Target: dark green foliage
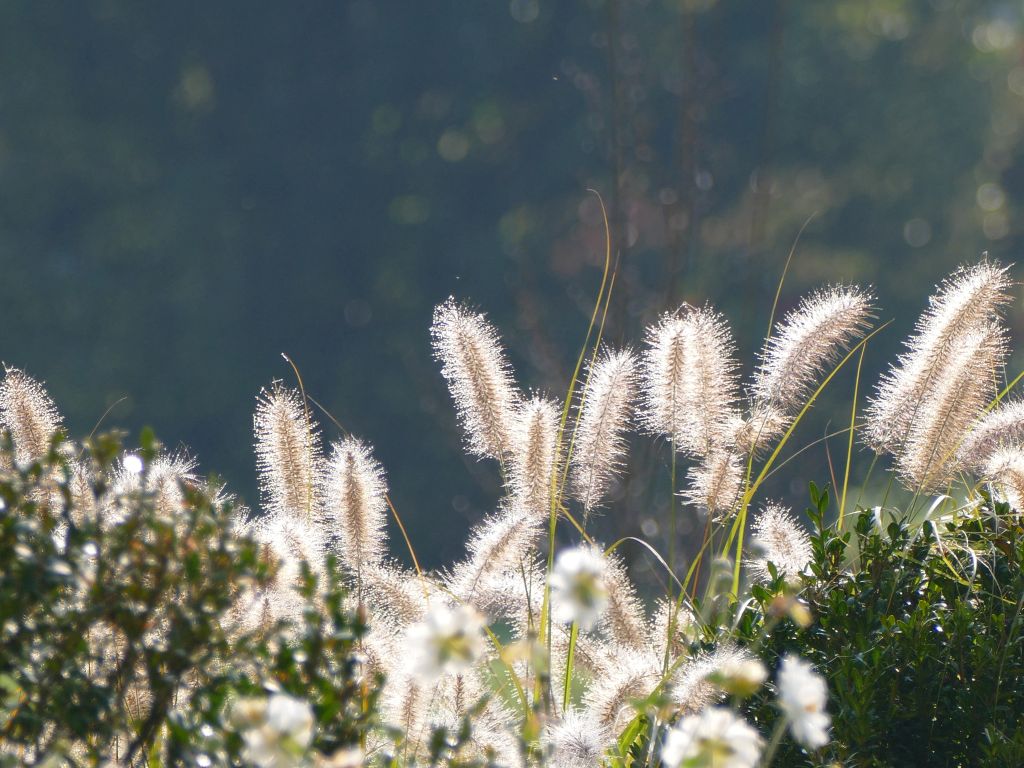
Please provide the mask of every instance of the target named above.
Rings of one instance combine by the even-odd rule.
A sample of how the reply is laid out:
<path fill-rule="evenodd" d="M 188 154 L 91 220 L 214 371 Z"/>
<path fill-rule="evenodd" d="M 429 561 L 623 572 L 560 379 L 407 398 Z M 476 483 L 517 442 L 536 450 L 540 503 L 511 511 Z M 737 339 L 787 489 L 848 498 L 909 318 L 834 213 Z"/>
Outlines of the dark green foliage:
<path fill-rule="evenodd" d="M 75 485 L 69 444 L 57 440 L 44 461 L 0 474 L 0 762 L 13 765 L 58 756 L 81 765 L 115 758 L 126 763 L 194 764 L 201 752 L 218 764 L 236 762 L 242 740 L 225 725 L 231 700 L 240 695 L 260 695 L 269 685 L 312 703 L 317 721 L 315 746 L 322 755 L 362 742 L 374 711 L 374 681 L 361 680 L 354 645 L 365 630 L 362 620 L 344 607 L 344 593 L 332 562 L 321 586 L 307 573 L 305 595 L 309 607 L 301 628 L 278 627 L 257 636 L 234 630 L 228 618 L 241 589 L 267 582 L 276 567 L 233 524 L 235 510 L 209 487 L 182 487 L 185 502 L 169 516 L 149 493 L 118 493 L 107 485 L 121 445 L 108 436 L 92 441 L 82 456 L 88 481 Z M 156 443 L 145 434 L 139 454 L 147 466 L 156 454 Z M 109 509 L 118 508 L 120 522 L 111 522 Z M 106 512 L 89 509 L 102 497 Z M 0 458 L 10 459 L 9 445 Z"/>
<path fill-rule="evenodd" d="M 865 509 L 858 512 L 852 530 L 842 534 L 822 525 L 829 499 L 812 486 L 812 508 L 807 512 L 814 525 L 812 577 L 802 595 L 815 619 L 804 631 L 788 620 L 773 624 L 762 656 L 772 669 L 784 653 L 792 651 L 812 661 L 829 683 L 834 743 L 823 755 L 803 756 L 793 741 L 783 741 L 777 765 L 826 764 L 831 757 L 852 766 L 903 766 L 1024 765 L 1024 645 L 1021 610 L 1024 599 L 1024 578 L 1020 566 L 1024 545 L 1018 518 L 1002 504 L 992 505 L 989 498 L 977 513 L 917 527 L 898 520 L 880 528 L 879 516 Z M 781 581 L 754 589 L 755 602 L 741 624 L 751 638 L 762 616 L 771 616 Z M 777 715 L 766 692 L 749 709 L 766 733 Z"/>

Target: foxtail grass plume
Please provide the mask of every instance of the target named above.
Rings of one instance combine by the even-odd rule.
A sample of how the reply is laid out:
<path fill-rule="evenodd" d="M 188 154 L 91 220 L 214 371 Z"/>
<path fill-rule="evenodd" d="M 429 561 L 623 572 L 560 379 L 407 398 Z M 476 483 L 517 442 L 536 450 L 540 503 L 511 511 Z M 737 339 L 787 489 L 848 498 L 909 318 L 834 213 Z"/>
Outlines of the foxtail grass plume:
<path fill-rule="evenodd" d="M 999 321 L 1001 310 L 1010 300 L 1011 283 L 1006 268 L 986 260 L 972 266 L 961 267 L 938 287 L 938 293 L 929 299 L 929 307 L 918 319 L 914 332 L 905 343 L 907 350 L 881 379 L 867 410 L 864 434 L 866 442 L 877 452 L 901 453 L 920 411 L 932 407 L 929 399 L 936 378 L 944 375 L 953 364 L 953 357 L 961 358 L 966 337 L 984 330 Z"/>
<path fill-rule="evenodd" d="M 320 438 L 316 426 L 310 420 L 302 397 L 297 391 L 283 387 L 279 382 L 274 382 L 269 390 L 265 388 L 258 397 L 254 420 L 257 464 L 263 505 L 268 514 L 300 518 L 309 521 L 316 520 L 320 513 Z"/>
<path fill-rule="evenodd" d="M 502 349 L 498 333 L 482 314 L 474 312 L 450 299 L 435 308 L 431 333 L 435 355 L 442 365 L 442 373 L 447 382 L 467 438 L 466 442 L 469 452 L 475 456 L 495 458 L 503 462 L 510 456 L 513 445 L 513 428 L 516 409 L 520 399 L 515 389 L 510 366 Z"/>
<path fill-rule="evenodd" d="M 62 419 L 53 401 L 41 383 L 16 368 L 5 368 L 5 379 L 0 384 L 0 428 L 9 430 L 13 444 L 15 460 L 19 463 L 27 463 L 38 460 L 46 454 L 55 433 L 61 429 Z"/>
<path fill-rule="evenodd" d="M 798 411 L 804 404 L 818 378 L 828 370 L 846 349 L 869 328 L 873 317 L 872 294 L 854 286 L 830 286 L 818 290 L 802 299 L 797 308 L 787 314 L 777 325 L 762 351 L 760 364 L 753 379 L 752 392 L 756 403 L 771 406 L 787 414 Z"/>
<path fill-rule="evenodd" d="M 743 485 L 745 465 L 739 455 L 730 449 L 718 448 L 688 470 L 688 486 L 679 494 L 685 503 L 703 510 L 716 519 L 733 508 L 740 496 Z"/>
<path fill-rule="evenodd" d="M 641 649 L 649 646 L 649 625 L 643 606 L 631 581 L 621 558 L 613 553 L 604 556 L 603 586 L 607 596 L 607 607 L 600 615 L 600 626 L 611 640 L 620 646 Z"/>
<path fill-rule="evenodd" d="M 772 578 L 767 564 L 773 564 L 777 573 L 788 579 L 792 579 L 803 572 L 812 559 L 813 555 L 810 539 L 806 531 L 789 510 L 778 503 L 769 503 L 752 524 L 751 548 L 755 555 L 747 561 L 748 572 L 754 581 L 766 581 Z"/>
<path fill-rule="evenodd" d="M 468 559 L 454 567 L 446 580 L 450 591 L 460 599 L 471 603 L 475 602 L 478 592 L 486 587 L 489 580 L 530 565 L 536 554 L 536 546 L 543 530 L 543 519 L 512 503 L 481 524 L 474 527 L 467 545 Z"/>
<path fill-rule="evenodd" d="M 329 527 L 328 536 L 336 540 L 336 546 L 344 566 L 352 572 L 361 573 L 367 565 L 380 565 L 386 554 L 387 492 L 383 469 L 373 456 L 369 446 L 356 438 L 348 437 L 332 444 L 327 471 L 323 521 Z"/>
<path fill-rule="evenodd" d="M 136 454 L 126 454 L 121 460 L 113 476 L 111 487 L 114 492 L 105 505 L 103 511 L 103 523 L 108 526 L 124 521 L 126 510 L 121 507 L 130 499 L 124 498 L 142 492 L 150 495 L 156 512 L 165 520 L 183 523 L 181 512 L 185 509 L 185 489 L 197 487 L 199 483 L 194 460 L 182 454 L 169 455 L 163 454 L 156 456 L 146 467 Z"/>
<path fill-rule="evenodd" d="M 1007 447 L 1024 445 L 1024 399 L 1017 399 L 999 405 L 981 417 L 959 447 L 958 453 L 963 464 L 975 470 L 983 469 L 997 450 Z"/>
<path fill-rule="evenodd" d="M 636 358 L 630 349 L 616 351 L 606 348 L 600 352 L 589 373 L 577 424 L 571 459 L 570 490 L 587 513 L 601 502 L 624 464 L 627 445 L 625 435 L 635 394 Z"/>
<path fill-rule="evenodd" d="M 737 420 L 732 435 L 732 442 L 744 457 L 752 453 L 757 454 L 783 435 L 793 420 L 792 416 L 767 403 L 754 402 L 749 417 Z"/>
<path fill-rule="evenodd" d="M 550 755 L 550 765 L 560 768 L 592 768 L 602 763 L 606 747 L 614 738 L 591 719 L 576 709 L 570 709 L 565 712 L 560 720 L 551 724 L 545 729 L 542 739 L 542 743 Z"/>
<path fill-rule="evenodd" d="M 265 587 L 245 589 L 238 597 L 232 613 L 232 621 L 238 631 L 245 632 L 264 632 L 281 620 L 296 622 L 302 617 L 306 604 L 301 592 L 304 562 L 314 575 L 322 571 L 326 545 L 319 527 L 302 519 L 283 515 L 271 515 L 240 525 L 240 531 L 251 536 L 263 553 L 276 567 L 273 580 Z"/>
<path fill-rule="evenodd" d="M 896 462 L 901 478 L 909 488 L 930 492 L 939 490 L 963 467 L 958 452 L 963 437 L 983 414 L 986 406 L 995 397 L 998 369 L 1006 362 L 1006 332 L 994 323 L 987 327 L 965 334 L 960 340 L 960 345 L 947 354 L 944 367 L 936 371 L 922 391 L 922 401 L 908 424 L 904 447 L 897 453 Z"/>
<path fill-rule="evenodd" d="M 651 433 L 667 435 L 677 450 L 692 456 L 705 457 L 725 442 L 738 416 L 738 366 L 734 359 L 735 347 L 732 335 L 724 316 L 707 307 L 698 309 L 685 305 L 678 312 L 665 314 L 657 324 L 648 329 L 643 363 L 644 424 Z"/>
<path fill-rule="evenodd" d="M 688 658 L 678 668 L 673 677 L 668 691 L 671 698 L 683 713 L 694 713 L 723 700 L 726 696 L 725 690 L 721 683 L 724 674 L 736 669 L 754 658 L 749 651 L 730 643 L 723 642 L 713 650 L 696 653 Z"/>
<path fill-rule="evenodd" d="M 550 513 L 554 477 L 559 468 L 556 459 L 556 447 L 560 416 L 558 404 L 554 401 L 539 397 L 535 397 L 522 404 L 515 421 L 514 438 L 514 451 L 510 468 L 512 490 L 522 508 L 532 514 L 546 516 Z"/>
<path fill-rule="evenodd" d="M 595 675 L 583 698 L 585 716 L 602 729 L 619 734 L 635 713 L 630 701 L 646 698 L 661 682 L 663 671 L 663 660 L 660 655 L 645 651 L 609 648 L 615 654 L 603 674 Z"/>
<path fill-rule="evenodd" d="M 1010 507 L 1019 513 L 1024 510 L 1024 448 L 1018 446 L 997 449 L 989 458 L 983 471 L 983 475 L 998 485 L 1002 491 Z"/>
<path fill-rule="evenodd" d="M 364 566 L 362 573 L 363 585 L 363 596 L 371 608 L 371 612 L 375 618 L 385 620 L 390 624 L 402 626 L 418 621 L 422 618 L 429 606 L 429 600 L 442 594 L 441 588 L 427 575 L 419 575 L 415 572 L 384 564 Z"/>

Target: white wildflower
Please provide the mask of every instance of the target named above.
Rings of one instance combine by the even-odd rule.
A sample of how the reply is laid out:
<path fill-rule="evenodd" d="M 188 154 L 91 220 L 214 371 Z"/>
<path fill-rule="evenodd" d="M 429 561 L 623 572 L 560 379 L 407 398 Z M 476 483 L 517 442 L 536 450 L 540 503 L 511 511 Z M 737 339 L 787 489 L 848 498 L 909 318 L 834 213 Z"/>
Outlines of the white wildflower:
<path fill-rule="evenodd" d="M 811 664 L 795 656 L 786 656 L 782 661 L 778 676 L 778 691 L 779 705 L 787 718 L 793 737 L 801 744 L 811 749 L 818 749 L 829 742 L 830 717 L 825 711 L 828 695 L 827 686 L 823 677 L 815 672 Z"/>
<path fill-rule="evenodd" d="M 766 680 L 769 672 L 760 661 L 754 658 L 743 656 L 735 656 L 725 660 L 713 674 L 711 678 L 717 685 L 730 694 L 741 696 L 749 696 L 759 690 Z"/>
<path fill-rule="evenodd" d="M 710 766 L 717 768 L 753 768 L 759 761 L 763 740 L 751 726 L 729 709 L 718 707 L 712 707 L 694 715 L 685 716 L 669 731 L 662 750 L 662 763 L 669 768 L 677 768 L 680 764 Z"/>
<path fill-rule="evenodd" d="M 484 619 L 475 609 L 466 605 L 451 607 L 441 604 L 434 604 L 428 610 L 424 619 L 409 628 L 407 637 L 409 650 L 413 653 L 412 666 L 414 673 L 423 681 L 433 681 L 445 674 L 461 672 L 470 668 L 485 652 L 485 639 L 483 635 Z"/>
<path fill-rule="evenodd" d="M 605 581 L 606 561 L 598 552 L 590 548 L 582 546 L 559 553 L 550 581 L 554 618 L 563 623 L 578 623 L 583 630 L 592 628 L 608 605 L 609 595 Z"/>
<path fill-rule="evenodd" d="M 296 765 L 308 748 L 313 738 L 314 721 L 312 709 L 308 703 L 283 693 L 276 693 L 267 700 L 250 698 L 241 700 L 233 707 L 232 720 L 241 731 L 244 744 L 243 756 L 245 760 L 263 768 L 275 768 Z"/>

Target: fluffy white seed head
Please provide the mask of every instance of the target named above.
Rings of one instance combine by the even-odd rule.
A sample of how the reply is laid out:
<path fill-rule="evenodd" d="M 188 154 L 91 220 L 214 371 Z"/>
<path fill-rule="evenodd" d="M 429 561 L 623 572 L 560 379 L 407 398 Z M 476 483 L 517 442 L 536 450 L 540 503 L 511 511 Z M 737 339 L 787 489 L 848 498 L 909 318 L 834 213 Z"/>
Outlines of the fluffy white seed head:
<path fill-rule="evenodd" d="M 752 551 L 756 554 L 747 560 L 748 572 L 755 581 L 766 581 L 770 579 L 769 562 L 775 566 L 777 573 L 787 578 L 796 577 L 805 570 L 813 555 L 810 539 L 805 529 L 787 508 L 775 503 L 769 503 L 755 520 L 752 526 L 751 537 Z"/>
<path fill-rule="evenodd" d="M 576 709 L 568 709 L 561 719 L 551 724 L 545 729 L 542 739 L 543 744 L 550 755 L 549 764 L 558 768 L 591 768 L 601 764 L 605 751 L 613 740 L 608 731 Z"/>
<path fill-rule="evenodd" d="M 241 531 L 252 536 L 266 557 L 276 564 L 275 578 L 265 587 L 244 589 L 238 596 L 230 618 L 232 623 L 240 632 L 265 631 L 279 621 L 300 622 L 306 605 L 300 591 L 303 573 L 302 562 L 306 563 L 313 574 L 322 572 L 326 545 L 320 528 L 299 518 L 271 516 L 240 525 Z"/>
<path fill-rule="evenodd" d="M 616 351 L 604 348 L 588 374 L 588 381 L 578 419 L 571 461 L 570 490 L 587 513 L 601 502 L 624 463 L 627 447 L 625 435 L 635 394 L 636 359 L 632 351 L 627 349 Z"/>
<path fill-rule="evenodd" d="M 514 449 L 510 470 L 512 491 L 521 507 L 529 513 L 544 517 L 550 513 L 554 477 L 558 470 L 559 463 L 556 459 L 556 445 L 560 414 L 556 401 L 535 397 L 521 405 L 516 417 L 514 427 Z"/>
<path fill-rule="evenodd" d="M 903 449 L 920 411 L 930 407 L 929 397 L 936 378 L 945 375 L 955 358 L 959 358 L 966 338 L 998 323 L 1002 308 L 1009 302 L 1011 282 L 1004 267 L 986 260 L 978 264 L 961 268 L 940 285 L 936 294 L 929 299 L 929 307 L 918 320 L 913 334 L 905 343 L 907 350 L 881 379 L 867 410 L 864 435 L 868 444 L 877 451 L 897 453 Z"/>
<path fill-rule="evenodd" d="M 513 503 L 473 529 L 467 546 L 468 558 L 453 568 L 446 581 L 449 589 L 460 600 L 475 604 L 480 596 L 488 591 L 490 582 L 511 572 L 517 573 L 524 568 L 529 571 L 537 552 L 536 547 L 543 531 L 543 519 L 531 514 Z"/>
<path fill-rule="evenodd" d="M 626 649 L 614 649 L 614 657 L 603 673 L 595 676 L 583 699 L 585 716 L 600 727 L 619 734 L 636 712 L 630 702 L 648 697 L 661 681 L 663 657 L 657 654 Z"/>
<path fill-rule="evenodd" d="M 284 387 L 278 382 L 274 382 L 270 389 L 264 389 L 258 397 L 254 419 L 255 445 L 261 494 L 265 511 L 270 515 L 289 516 L 309 521 L 316 520 L 320 513 L 320 466 L 321 462 L 319 433 L 309 417 L 299 392 Z"/>
<path fill-rule="evenodd" d="M 988 463 L 996 451 L 1002 448 L 1024 445 L 1024 398 L 1003 403 L 981 417 L 961 444 L 958 452 L 961 463 L 977 471 L 982 470 Z"/>
<path fill-rule="evenodd" d="M 731 644 L 723 644 L 710 651 L 698 653 L 687 659 L 678 668 L 672 679 L 669 693 L 674 703 L 683 713 L 695 713 L 724 699 L 726 694 L 719 681 L 723 672 L 727 673 L 754 658 L 748 651 Z"/>
<path fill-rule="evenodd" d="M 380 564 L 386 554 L 387 492 L 383 469 L 373 456 L 369 446 L 356 438 L 348 437 L 333 444 L 327 470 L 325 501 L 323 519 L 328 528 L 328 536 L 336 541 L 336 548 L 345 567 L 351 571 L 361 573 L 366 566 Z"/>
<path fill-rule="evenodd" d="M 962 467 L 959 449 L 964 436 L 981 417 L 985 408 L 995 395 L 998 370 L 1005 362 L 1007 343 L 1004 329 L 993 324 L 963 336 L 945 358 L 944 367 L 936 371 L 922 391 L 922 400 L 908 423 L 904 443 L 896 455 L 900 476 L 907 488 L 928 492 L 940 490 Z"/>
<path fill-rule="evenodd" d="M 724 316 L 707 307 L 698 309 L 685 305 L 678 312 L 665 314 L 657 324 L 648 329 L 643 364 L 644 426 L 653 433 L 667 436 L 678 450 L 692 456 L 703 457 L 727 442 L 734 423 L 737 418 L 738 380 L 734 340 Z"/>
<path fill-rule="evenodd" d="M 854 286 L 829 286 L 816 291 L 802 299 L 797 308 L 787 314 L 777 325 L 762 351 L 760 364 L 753 381 L 752 391 L 756 402 L 772 406 L 786 414 L 801 409 L 815 383 L 851 344 L 869 328 L 873 317 L 872 294 Z"/>
<path fill-rule="evenodd" d="M 163 519 L 172 521 L 179 520 L 185 507 L 184 489 L 197 486 L 199 482 L 196 472 L 196 462 L 183 454 L 168 455 L 164 454 L 156 456 L 146 467 L 136 454 L 125 454 L 115 469 L 111 484 L 112 493 L 105 500 L 102 508 L 103 524 L 109 526 L 123 521 L 132 503 L 130 497 L 141 492 L 152 498 L 155 510 Z"/>
<path fill-rule="evenodd" d="M 715 518 L 719 518 L 734 507 L 742 491 L 744 477 L 745 465 L 740 456 L 729 449 L 717 449 L 689 469 L 687 487 L 679 494 L 685 503 L 695 506 Z"/>
<path fill-rule="evenodd" d="M 442 365 L 442 374 L 447 382 L 466 435 L 467 448 L 474 456 L 495 458 L 505 462 L 512 452 L 514 416 L 520 399 L 515 389 L 510 366 L 502 349 L 498 333 L 482 314 L 473 312 L 450 298 L 435 309 L 431 333 L 435 355 Z"/>
<path fill-rule="evenodd" d="M 378 565 L 366 565 L 362 573 L 362 597 L 369 607 L 374 620 L 374 629 L 384 622 L 391 626 L 404 627 L 422 619 L 429 607 L 429 601 L 443 594 L 441 588 L 432 577 L 426 574 L 420 575 L 412 571 L 387 563 Z"/>
<path fill-rule="evenodd" d="M 0 428 L 9 431 L 13 443 L 15 460 L 19 463 L 28 463 L 38 460 L 46 454 L 55 433 L 61 429 L 62 419 L 53 401 L 41 383 L 16 368 L 5 368 L 5 379 L 0 384 Z"/>
<path fill-rule="evenodd" d="M 600 614 L 600 626 L 606 635 L 620 646 L 638 649 L 649 648 L 651 639 L 647 636 L 650 629 L 643 605 L 620 557 L 613 553 L 604 556 L 605 565 L 603 576 L 603 583 L 607 596 L 607 608 Z"/>
<path fill-rule="evenodd" d="M 989 458 L 983 472 L 984 476 L 999 486 L 1011 508 L 1019 512 L 1024 511 L 1024 449 L 1020 446 L 998 448 Z"/>
<path fill-rule="evenodd" d="M 732 433 L 732 442 L 742 455 L 757 454 L 763 451 L 781 437 L 792 422 L 792 418 L 774 406 L 756 401 L 752 406 L 749 417 L 736 419 Z"/>

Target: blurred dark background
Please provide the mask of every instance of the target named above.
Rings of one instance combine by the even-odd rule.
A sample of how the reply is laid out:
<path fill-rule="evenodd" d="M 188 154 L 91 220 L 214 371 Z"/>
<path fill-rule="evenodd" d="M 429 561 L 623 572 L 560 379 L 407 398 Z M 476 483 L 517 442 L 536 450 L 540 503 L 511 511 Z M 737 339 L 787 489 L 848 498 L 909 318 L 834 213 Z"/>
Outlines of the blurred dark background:
<path fill-rule="evenodd" d="M 274 378 L 295 381 L 282 351 L 299 365 L 308 390 L 348 428 L 371 441 L 388 469 L 393 496 L 426 565 L 449 563 L 462 549 L 465 528 L 495 506 L 498 478 L 494 467 L 463 459 L 451 405 L 428 346 L 431 308 L 450 294 L 473 300 L 501 327 L 523 387 L 564 392 L 599 282 L 604 243 L 596 188 L 609 208 L 621 267 L 607 333 L 613 342 L 640 340 L 644 325 L 683 300 L 716 303 L 732 320 L 747 371 L 763 336 L 782 264 L 807 219 L 782 296 L 783 310 L 820 282 L 855 282 L 877 285 L 883 318 L 896 321 L 868 350 L 864 380 L 874 382 L 939 278 L 985 251 L 1006 262 L 1017 258 L 1024 232 L 1024 33 L 1021 3 L 944 0 L 836 0 L 826 3 L 654 0 L 349 1 L 285 3 L 0 0 L 0 358 L 46 381 L 75 435 L 85 435 L 116 400 L 105 426 L 153 426 L 169 447 L 188 446 L 206 471 L 218 471 L 250 504 L 257 501 L 250 420 L 256 393 Z M 664 549 L 665 447 L 637 437 L 632 478 L 596 525 L 602 537 L 644 533 Z M 821 444 L 802 454 L 769 493 L 800 506 L 808 479 L 828 480 L 827 454 Z M 794 449 L 842 423 L 853 380 L 847 375 L 798 435 Z M 841 437 L 829 445 L 836 463 L 846 455 Z M 870 456 L 859 454 L 853 476 L 862 477 Z"/>

